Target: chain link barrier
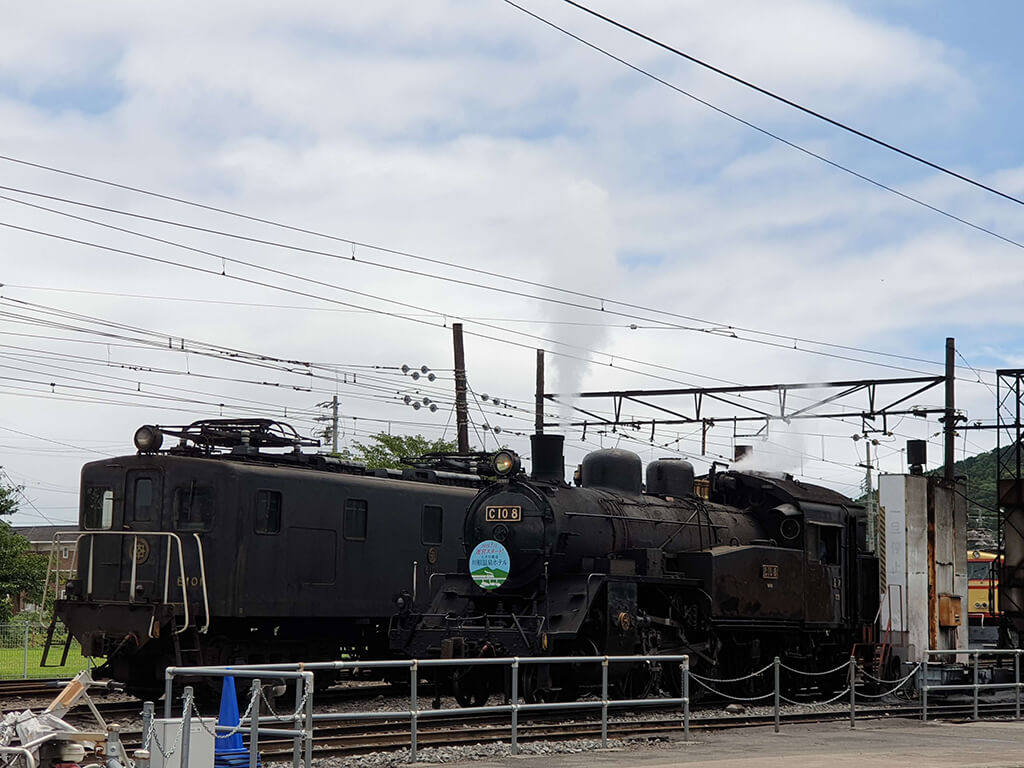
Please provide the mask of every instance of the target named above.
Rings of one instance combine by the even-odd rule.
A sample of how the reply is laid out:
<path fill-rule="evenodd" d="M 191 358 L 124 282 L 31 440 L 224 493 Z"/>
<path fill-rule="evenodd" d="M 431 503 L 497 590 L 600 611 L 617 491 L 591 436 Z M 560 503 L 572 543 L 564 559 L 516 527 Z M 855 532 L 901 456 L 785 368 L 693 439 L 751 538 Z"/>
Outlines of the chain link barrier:
<path fill-rule="evenodd" d="M 824 676 L 831 675 L 848 668 L 850 662 L 846 661 L 831 670 L 823 671 L 809 671 L 799 670 L 788 666 L 780 661 L 780 669 L 788 671 L 792 673 L 813 677 L 818 676 Z"/>
<path fill-rule="evenodd" d="M 150 749 L 150 737 L 162 756 L 164 761 L 168 762 L 172 756 L 176 753 L 180 745 L 184 729 L 184 712 L 175 737 L 175 740 L 170 750 L 166 751 L 160 741 L 155 728 L 151 728 L 148 736 L 143 746 L 144 749 Z"/>
<path fill-rule="evenodd" d="M 842 699 L 849 696 L 851 688 L 848 686 L 831 698 L 823 701 L 811 702 L 799 702 L 788 698 L 779 693 L 779 699 L 788 704 L 808 708 L 813 708 L 825 706 L 833 704 Z"/>
<path fill-rule="evenodd" d="M 271 718 L 279 722 L 290 722 L 304 717 L 304 710 L 306 702 L 308 698 L 309 692 L 307 687 L 303 687 L 303 694 L 293 714 L 281 716 L 277 714 L 261 686 L 260 691 L 261 697 L 267 708 L 270 714 Z"/>
<path fill-rule="evenodd" d="M 871 699 L 880 699 L 886 696 L 893 695 L 909 682 L 917 674 L 922 664 L 917 663 L 909 673 L 903 678 L 896 680 L 885 680 L 877 678 L 865 672 L 864 675 L 875 682 L 884 683 L 897 683 L 893 688 L 888 691 L 878 694 L 856 693 L 856 696 Z"/>
<path fill-rule="evenodd" d="M 770 663 L 761 669 L 741 677 L 731 678 L 714 678 L 701 676 L 695 673 L 691 670 L 689 674 L 693 678 L 703 681 L 713 683 L 730 683 L 741 682 L 748 679 L 751 679 L 765 673 L 773 667 L 773 663 Z"/>
<path fill-rule="evenodd" d="M 761 696 L 753 697 L 742 697 L 726 694 L 712 687 L 699 679 L 695 679 L 697 683 L 711 692 L 724 698 L 739 702 L 752 702 L 761 701 L 769 698 L 774 695 L 774 690 L 767 693 Z M 737 678 L 736 680 L 726 681 L 729 682 L 735 682 L 747 678 Z"/>
<path fill-rule="evenodd" d="M 238 725 L 234 726 L 231 730 L 221 733 L 216 733 L 216 726 L 212 731 L 205 723 L 202 715 L 193 702 L 191 710 L 196 716 L 202 729 L 212 736 L 216 739 L 225 739 L 243 731 L 248 732 L 249 726 L 243 726 L 242 723 L 249 718 L 253 708 L 257 700 L 258 695 L 262 693 L 262 688 L 256 688 L 254 687 L 250 694 L 248 705 L 244 713 L 240 715 Z"/>

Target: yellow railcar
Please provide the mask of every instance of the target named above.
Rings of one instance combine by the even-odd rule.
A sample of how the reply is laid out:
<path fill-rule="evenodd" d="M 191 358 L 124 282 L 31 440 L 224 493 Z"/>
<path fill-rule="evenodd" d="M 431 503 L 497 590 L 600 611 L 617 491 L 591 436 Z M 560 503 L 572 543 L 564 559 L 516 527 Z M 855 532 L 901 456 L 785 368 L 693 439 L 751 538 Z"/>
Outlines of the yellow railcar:
<path fill-rule="evenodd" d="M 972 623 L 987 624 L 998 617 L 998 594 L 999 590 L 997 557 L 995 553 L 969 549 L 967 558 L 968 572 L 968 617 Z"/>

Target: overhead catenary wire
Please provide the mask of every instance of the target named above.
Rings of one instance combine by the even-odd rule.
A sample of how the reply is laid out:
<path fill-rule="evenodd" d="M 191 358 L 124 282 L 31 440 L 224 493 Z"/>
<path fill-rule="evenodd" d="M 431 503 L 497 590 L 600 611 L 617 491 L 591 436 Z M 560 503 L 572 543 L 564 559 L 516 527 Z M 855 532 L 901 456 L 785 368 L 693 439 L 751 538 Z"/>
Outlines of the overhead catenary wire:
<path fill-rule="evenodd" d="M 410 275 L 457 284 L 462 286 L 556 304 L 582 310 L 597 312 L 650 322 L 662 323 L 666 328 L 717 335 L 724 328 L 720 327 L 703 328 L 683 326 L 677 323 L 646 317 L 638 317 L 634 314 L 621 312 L 609 309 L 604 306 L 591 306 L 574 302 L 515 291 L 486 284 L 479 281 L 471 281 L 372 261 L 361 258 L 357 263 Z M 322 285 L 329 285 L 324 282 L 296 276 L 292 274 L 204 249 L 130 229 L 49 207 L 1 195 L 0 199 L 82 222 L 179 248 L 226 262 L 243 265 L 281 275 L 293 277 Z M 270 246 L 337 259 L 342 263 L 350 263 L 356 260 L 341 254 L 315 249 L 311 249 L 269 240 L 177 223 L 169 220 L 159 219 L 161 223 L 170 224 L 226 236 Z M 804 348 L 796 350 L 831 358 L 849 360 L 855 362 L 908 372 L 924 373 L 920 370 L 879 362 L 859 359 L 833 353 Z M 364 297 L 368 297 L 425 312 L 424 308 L 375 296 L 367 293 L 348 288 L 344 288 L 331 284 L 333 288 Z M 758 339 L 748 339 L 736 336 L 732 328 L 728 327 L 732 338 L 789 350 L 793 348 L 789 344 Z M 418 317 L 448 317 L 447 313 L 429 311 Z M 103 208 L 108 211 L 152 220 L 152 217 L 141 216 L 112 209 Z M 688 371 L 687 375 L 697 376 L 714 381 L 724 380 Z M 478 321 L 484 327 L 494 328 L 511 333 L 520 333 Z M 414 319 L 412 316 L 394 313 L 395 318 Z M 482 270 L 471 269 L 475 272 L 482 272 Z M 597 351 L 596 354 L 608 354 Z M 221 275 L 225 274 L 222 266 Z M 72 202 L 66 199 L 62 202 Z M 468 319 L 460 316 L 459 319 Z"/>
<path fill-rule="evenodd" d="M 875 179 L 756 124 L 695 95 L 641 67 L 622 58 L 511 0 L 501 0 L 507 4 L 592 49 L 657 82 L 723 115 L 793 149 L 890 193 L 1013 246 L 1024 249 L 1024 243 L 966 219 Z M 1024 202 L 988 187 L 989 191 L 1016 202 Z"/>
<path fill-rule="evenodd" d="M 642 32 L 615 19 L 573 0 L 561 1 L 656 46 L 781 103 L 894 153 L 1017 204 L 1024 205 L 1024 200 L 1019 198 L 890 143 L 837 119 L 833 118 L 725 70 Z"/>
<path fill-rule="evenodd" d="M 378 296 L 306 277 L 298 276 L 276 269 L 233 258 L 169 241 L 162 238 L 156 238 L 119 227 L 113 227 L 105 223 L 83 218 L 34 204 L 27 204 L 33 207 L 110 228 L 177 246 L 220 259 L 222 263 L 230 262 L 269 272 L 278 276 L 289 277 L 342 291 L 408 308 L 412 308 L 423 311 L 423 307 Z M 161 263 L 221 276 L 253 284 L 299 294 L 304 296 L 316 296 L 306 292 L 298 291 L 278 285 L 226 273 L 223 267 L 219 273 L 215 270 L 178 262 L 123 249 L 65 236 L 41 230 L 31 229 L 0 221 L 0 225 L 72 242 Z M 615 363 L 616 356 L 610 353 L 586 348 L 556 340 L 552 340 L 533 334 L 482 324 L 483 326 L 504 332 L 580 350 L 585 352 L 608 357 L 611 365 Z M 626 357 L 620 357 L 619 359 L 657 369 L 665 370 L 686 375 L 694 375 L 719 381 L 725 381 L 666 366 L 650 363 Z M 645 371 L 639 371 L 623 367 L 620 363 L 618 367 L 623 370 L 667 381 L 675 380 Z M 473 335 L 523 347 L 527 346 L 512 341 L 475 332 L 467 332 Z M 557 351 L 552 353 L 591 364 L 595 363 L 592 359 Z M 349 303 L 317 296 L 321 300 L 336 302 L 345 306 L 358 306 Z M 374 309 L 381 314 L 393 317 L 402 317 L 396 313 L 378 309 Z M 405 318 L 430 325 L 436 325 L 420 319 Z M 918 373 L 912 369 L 902 369 Z"/>
<path fill-rule="evenodd" d="M 669 311 L 656 309 L 637 304 L 532 280 L 512 275 L 507 275 L 397 249 L 287 224 L 263 217 L 255 216 L 190 200 L 83 174 L 7 156 L 0 154 L 0 160 L 16 163 L 39 169 L 125 190 L 144 195 L 210 211 L 248 221 L 346 244 L 354 248 L 358 247 L 398 256 L 436 265 L 441 265 L 475 274 L 509 281 L 600 302 L 602 307 L 609 304 L 646 311 L 652 311 L 665 316 L 692 322 L 707 324 L 715 329 L 754 334 L 786 341 L 786 345 L 780 344 L 774 346 L 794 348 L 798 351 L 816 353 L 805 348 L 790 347 L 789 342 L 815 345 L 899 359 L 903 359 L 935 365 L 943 365 L 938 362 L 909 356 L 859 347 L 809 339 L 802 337 L 758 330 L 746 327 L 712 321 Z M 23 188 L 0 186 L 0 188 L 19 193 L 129 216 L 231 237 L 246 237 L 235 233 L 229 233 L 219 230 L 194 226 L 172 220 L 146 216 L 110 207 L 94 205 L 64 197 L 44 194 Z M 540 17 L 535 17 L 542 21 L 644 74 L 650 76 L 692 98 L 696 97 L 626 62 Z M 762 340 L 735 337 L 742 341 L 750 341 L 756 343 L 767 343 Z M 797 149 L 817 157 L 814 153 L 801 147 L 793 145 Z M 844 170 L 848 170 L 825 158 L 819 158 Z M 274 243 L 261 238 L 255 238 L 256 242 Z M 722 110 L 718 110 L 735 119 L 740 119 Z M 883 186 L 865 177 L 861 177 L 879 186 Z M 1008 240 L 1013 244 L 1024 247 L 1024 245 Z M 788 144 L 784 139 L 768 134 Z M 525 9 L 520 9 L 531 15 L 535 15 Z M 339 254 L 327 254 L 345 258 Z M 431 313 L 441 317 L 443 313 Z M 282 243 L 282 247 L 292 247 Z"/>

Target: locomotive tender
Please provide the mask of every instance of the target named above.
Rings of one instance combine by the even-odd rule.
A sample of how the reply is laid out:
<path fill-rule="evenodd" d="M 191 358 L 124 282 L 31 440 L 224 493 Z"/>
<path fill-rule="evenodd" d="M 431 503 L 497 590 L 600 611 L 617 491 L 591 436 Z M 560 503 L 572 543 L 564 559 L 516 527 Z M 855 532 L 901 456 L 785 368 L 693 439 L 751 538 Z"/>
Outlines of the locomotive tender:
<path fill-rule="evenodd" d="M 300 450 L 317 442 L 302 438 L 290 427 L 267 419 L 198 421 L 186 427 L 143 427 L 135 434 L 138 454 L 91 462 L 82 467 L 78 566 L 54 610 L 88 655 L 107 657 L 99 671 L 127 684 L 128 690 L 142 697 L 160 694 L 165 666 L 338 659 L 342 653 L 379 659 L 387 653 L 387 622 L 396 604 L 425 598 L 419 587 L 435 570 L 453 570 L 462 552 L 460 538 L 465 509 L 482 481 L 474 475 L 428 470 L 367 470 L 363 465 Z M 181 444 L 161 452 L 162 434 L 179 435 Z"/>
<path fill-rule="evenodd" d="M 502 461 L 505 477 L 481 490 L 469 506 L 463 530 L 465 555 L 457 572 L 433 576 L 431 608 L 423 614 L 405 606 L 391 621 L 391 648 L 415 657 L 533 656 L 690 654 L 692 668 L 701 674 L 727 678 L 745 674 L 777 657 L 801 670 L 828 670 L 845 661 L 873 624 L 878 606 L 878 559 L 866 551 L 864 509 L 837 492 L 780 474 L 730 471 L 709 474 L 707 498 L 696 495 L 693 466 L 682 460 L 656 460 L 647 466 L 645 490 L 641 483 L 641 461 L 635 453 L 616 449 L 594 451 L 583 459 L 577 488 L 563 482 L 562 436 L 534 435 L 532 477 L 520 473 L 516 456 Z M 572 667 L 551 665 L 523 680 L 528 699 L 572 697 L 586 684 Z M 643 696 L 656 685 L 672 687 L 679 675 L 664 675 L 656 663 L 618 673 L 626 696 Z M 454 677 L 460 703 L 479 703 L 501 683 L 467 666 L 464 678 Z"/>

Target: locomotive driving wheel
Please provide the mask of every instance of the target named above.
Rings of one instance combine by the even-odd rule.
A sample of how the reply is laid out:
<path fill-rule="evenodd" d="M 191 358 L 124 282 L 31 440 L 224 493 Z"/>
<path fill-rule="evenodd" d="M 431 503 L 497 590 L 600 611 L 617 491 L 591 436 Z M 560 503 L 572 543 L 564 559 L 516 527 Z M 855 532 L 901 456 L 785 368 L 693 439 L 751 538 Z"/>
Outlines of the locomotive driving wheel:
<path fill-rule="evenodd" d="M 463 708 L 484 706 L 489 698 L 489 680 L 486 674 L 486 668 L 481 666 L 468 666 L 464 667 L 455 667 L 452 680 L 453 695 L 459 705 Z"/>

